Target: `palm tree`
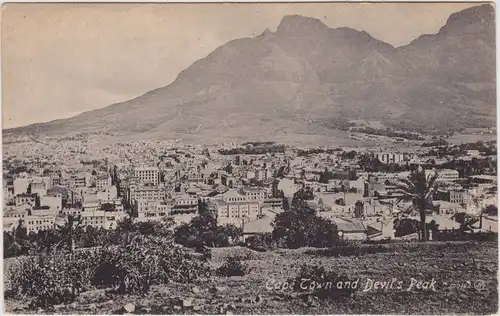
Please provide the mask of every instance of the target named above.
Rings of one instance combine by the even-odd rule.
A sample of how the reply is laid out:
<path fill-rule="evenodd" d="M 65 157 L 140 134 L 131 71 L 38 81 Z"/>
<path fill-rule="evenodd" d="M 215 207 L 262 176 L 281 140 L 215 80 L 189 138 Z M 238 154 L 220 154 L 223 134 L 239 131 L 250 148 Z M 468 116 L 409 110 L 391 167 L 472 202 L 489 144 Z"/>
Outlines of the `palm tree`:
<path fill-rule="evenodd" d="M 440 174 L 436 171 L 426 176 L 425 171 L 420 165 L 417 170 L 412 171 L 408 178 L 400 181 L 397 186 L 402 192 L 404 196 L 403 199 L 412 201 L 412 205 L 402 213 L 405 214 L 412 213 L 413 211 L 417 211 L 420 217 L 420 222 L 422 234 L 421 235 L 421 241 L 428 241 L 428 234 L 426 220 L 427 211 L 433 209 L 432 198 L 437 190 L 437 179 Z"/>
<path fill-rule="evenodd" d="M 61 242 L 66 241 L 68 244 L 68 248 L 71 253 L 75 251 L 75 233 L 80 227 L 81 229 L 82 219 L 81 215 L 76 216 L 68 215 L 68 217 L 64 224 L 65 225 L 60 225 L 56 224 L 58 229 L 61 234 L 63 238 L 56 246 L 56 250 Z"/>

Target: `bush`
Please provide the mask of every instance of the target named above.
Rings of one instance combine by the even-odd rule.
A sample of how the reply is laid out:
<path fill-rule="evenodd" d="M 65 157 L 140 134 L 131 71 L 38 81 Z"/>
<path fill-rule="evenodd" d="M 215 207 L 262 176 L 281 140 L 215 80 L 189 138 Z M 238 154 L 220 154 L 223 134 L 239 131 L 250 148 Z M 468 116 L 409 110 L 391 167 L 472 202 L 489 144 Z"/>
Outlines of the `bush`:
<path fill-rule="evenodd" d="M 52 305 L 71 302 L 77 296 L 91 288 L 90 282 L 90 278 L 93 268 L 91 263 L 99 258 L 93 253 L 80 253 L 68 255 L 31 257 L 16 267 L 16 271 L 10 276 L 11 280 L 10 286 L 5 292 L 6 297 L 22 297 L 26 296 L 32 298 L 31 307 L 41 307 L 45 308 Z"/>
<path fill-rule="evenodd" d="M 219 276 L 231 277 L 236 276 L 243 276 L 248 272 L 248 268 L 243 265 L 239 259 L 231 257 L 233 258 L 228 258 L 226 262 L 220 267 L 216 270 L 216 274 Z"/>
<path fill-rule="evenodd" d="M 168 239 L 158 237 L 137 235 L 126 247 L 114 246 L 91 250 L 80 250 L 70 255 L 39 256 L 30 258 L 13 268 L 10 274 L 10 282 L 6 291 L 6 297 L 21 298 L 28 297 L 33 298 L 33 307 L 41 307 L 45 308 L 55 304 L 68 303 L 81 293 L 94 288 L 110 288 L 119 293 L 145 293 L 153 285 L 171 282 L 188 283 L 200 278 L 210 276 L 210 270 L 204 260 L 190 256 L 188 252 Z"/>
<path fill-rule="evenodd" d="M 268 233 L 264 234 L 259 234 L 248 237 L 245 241 L 245 245 L 249 248 L 256 251 L 262 252 L 266 252 L 267 250 L 268 249 L 273 247 L 275 243 L 274 243 L 272 239 L 272 235 Z"/>
<path fill-rule="evenodd" d="M 214 247 L 225 247 L 237 244 L 239 239 L 242 234 L 242 229 L 230 224 L 218 226 L 215 218 L 209 214 L 203 214 L 193 218 L 189 223 L 184 223 L 178 226 L 175 230 L 175 241 L 178 243 L 187 247 L 199 248 L 203 246 Z"/>
<path fill-rule="evenodd" d="M 323 266 L 303 264 L 297 276 L 288 281 L 292 285 L 294 290 L 298 292 L 303 292 L 315 295 L 320 298 L 335 297 L 343 297 L 352 295 L 357 289 L 359 285 L 356 281 L 343 276 L 339 276 L 335 271 L 327 271 Z"/>
<path fill-rule="evenodd" d="M 327 247 L 335 245 L 339 242 L 338 230 L 336 225 L 332 222 L 307 211 L 295 210 L 286 212 L 279 213 L 273 221 L 273 228 L 272 236 L 279 246 L 290 248 L 311 247 Z"/>

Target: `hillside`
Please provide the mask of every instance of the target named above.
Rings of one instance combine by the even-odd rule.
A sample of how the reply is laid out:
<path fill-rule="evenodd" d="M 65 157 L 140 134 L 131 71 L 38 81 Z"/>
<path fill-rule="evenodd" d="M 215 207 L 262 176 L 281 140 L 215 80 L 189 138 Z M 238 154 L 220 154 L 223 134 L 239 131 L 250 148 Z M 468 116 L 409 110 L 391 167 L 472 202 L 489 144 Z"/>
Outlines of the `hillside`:
<path fill-rule="evenodd" d="M 3 131 L 12 134 L 56 135 L 86 132 L 107 132 L 126 137 L 149 138 L 153 137 L 168 138 L 211 138 L 222 134 L 229 138 L 269 138 L 301 134 L 339 135 L 335 130 L 340 121 L 346 121 L 350 118 L 380 120 L 386 125 L 414 129 L 452 129 L 465 127 L 494 125 L 496 105 L 494 11 L 492 5 L 482 5 L 453 14 L 437 34 L 421 36 L 407 46 L 395 48 L 365 33 L 348 28 L 329 28 L 319 20 L 300 16 L 285 16 L 274 33 L 268 30 L 253 38 L 238 39 L 221 46 L 206 57 L 181 72 L 172 84 L 149 92 L 135 99 L 78 115 L 72 118 Z"/>
<path fill-rule="evenodd" d="M 357 256 L 326 257 L 308 253 L 322 250 L 309 248 L 271 251 L 261 253 L 239 247 L 214 249 L 210 265 L 215 269 L 223 264 L 227 258 L 239 257 L 249 271 L 245 276 L 215 277 L 192 284 L 171 283 L 167 285 L 154 287 L 145 295 L 120 295 L 104 289 L 81 293 L 73 303 L 57 305 L 48 310 L 29 309 L 29 299 L 17 300 L 6 298 L 5 308 L 8 313 L 17 314 L 49 313 L 56 314 L 124 314 L 123 307 L 127 304 L 133 304 L 133 314 L 231 314 L 239 315 L 282 314 L 439 314 L 495 314 L 498 308 L 497 273 L 497 242 L 452 242 L 428 242 L 381 245 L 367 245 L 368 248 L 388 248 L 382 252 Z M 358 291 L 351 297 L 340 297 L 320 298 L 294 291 L 281 284 L 297 276 L 300 269 L 304 264 L 321 266 L 330 271 L 359 280 Z M 392 287 L 375 289 L 369 282 L 390 282 L 393 278 L 398 282 L 402 282 L 402 288 Z M 435 291 L 416 288 L 412 280 L 428 282 L 435 280 Z M 182 307 L 182 300 L 190 302 L 191 306 Z M 10 264 L 11 259 L 7 259 L 3 269 Z"/>

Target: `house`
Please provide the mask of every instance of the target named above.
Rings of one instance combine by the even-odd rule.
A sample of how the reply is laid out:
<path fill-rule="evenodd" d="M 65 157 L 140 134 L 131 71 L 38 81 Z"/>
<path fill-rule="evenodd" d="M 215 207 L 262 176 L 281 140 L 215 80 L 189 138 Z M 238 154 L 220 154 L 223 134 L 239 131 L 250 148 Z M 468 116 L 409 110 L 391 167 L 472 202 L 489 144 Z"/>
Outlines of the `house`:
<path fill-rule="evenodd" d="M 333 217 L 331 220 L 336 224 L 339 232 L 339 236 L 346 239 L 357 240 L 364 240 L 367 235 L 367 228 L 361 220 L 353 219 L 349 219 L 337 217 Z"/>
<path fill-rule="evenodd" d="M 243 237 L 243 241 L 250 236 L 268 233 L 272 233 L 273 229 L 272 223 L 275 217 L 274 213 L 270 213 L 270 214 L 259 219 L 256 219 L 245 223 L 245 222 L 242 223 Z"/>
<path fill-rule="evenodd" d="M 464 212 L 466 212 L 466 209 L 462 207 L 462 206 L 458 204 L 440 200 L 435 200 L 437 201 L 433 201 L 433 204 L 438 207 L 440 216 L 441 215 L 453 215 L 457 213 Z"/>

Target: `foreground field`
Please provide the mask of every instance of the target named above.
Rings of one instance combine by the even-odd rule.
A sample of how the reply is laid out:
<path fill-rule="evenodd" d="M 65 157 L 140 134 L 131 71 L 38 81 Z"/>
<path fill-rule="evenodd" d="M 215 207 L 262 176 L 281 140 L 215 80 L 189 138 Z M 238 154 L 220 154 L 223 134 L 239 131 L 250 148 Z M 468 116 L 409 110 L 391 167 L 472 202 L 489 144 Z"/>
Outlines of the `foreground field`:
<path fill-rule="evenodd" d="M 6 313 L 109 314 L 125 313 L 142 314 L 350 314 L 453 314 L 457 313 L 474 314 L 496 314 L 498 304 L 497 283 L 497 244 L 493 242 L 430 242 L 424 244 L 420 243 L 377 245 L 362 245 L 379 249 L 380 253 L 340 257 L 330 257 L 315 249 L 281 250 L 266 252 L 257 252 L 239 247 L 214 249 L 210 265 L 215 269 L 223 264 L 227 258 L 237 256 L 250 271 L 243 277 L 215 277 L 192 284 L 171 284 L 167 286 L 155 287 L 144 296 L 111 294 L 102 289 L 81 294 L 73 304 L 55 306 L 53 310 L 31 311 L 28 307 L 29 302 L 5 300 Z M 295 277 L 303 264 L 312 264 L 322 266 L 327 270 L 348 276 L 352 280 L 358 280 L 356 293 L 348 297 L 332 297 L 323 299 L 310 295 L 303 295 L 284 288 L 283 283 Z"/>

